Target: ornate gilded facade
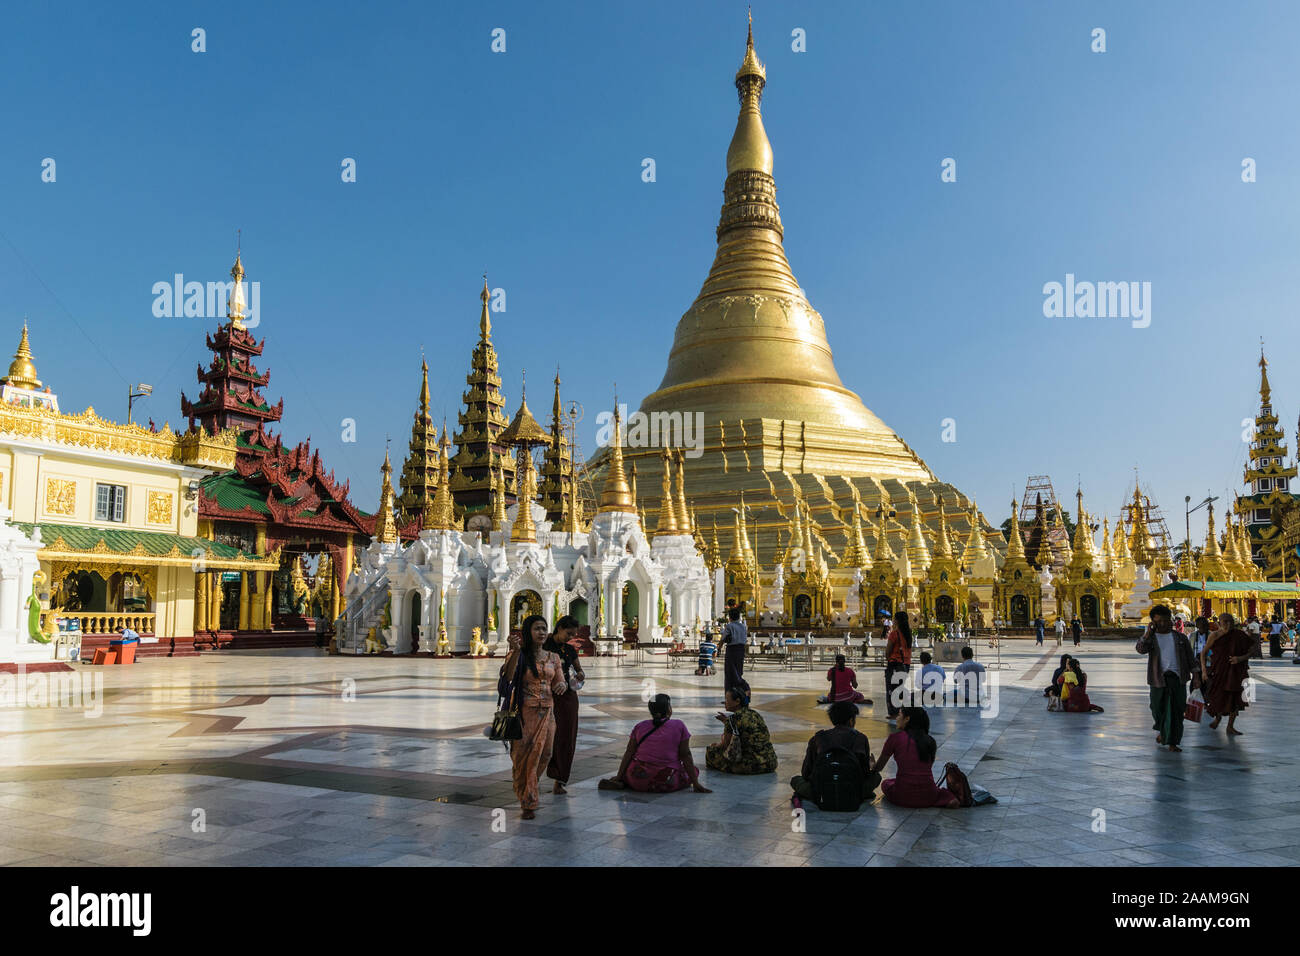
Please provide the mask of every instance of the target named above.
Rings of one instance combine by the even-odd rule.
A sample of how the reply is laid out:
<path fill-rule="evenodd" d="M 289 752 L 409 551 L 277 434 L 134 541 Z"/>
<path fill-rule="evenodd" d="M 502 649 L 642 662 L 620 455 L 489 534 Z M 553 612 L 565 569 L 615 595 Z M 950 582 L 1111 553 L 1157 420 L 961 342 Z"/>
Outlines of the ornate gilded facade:
<path fill-rule="evenodd" d="M 1249 453 L 1249 462 L 1243 471 L 1248 493 L 1237 497 L 1233 509 L 1244 523 L 1248 539 L 1249 559 L 1261 568 L 1267 580 L 1283 580 L 1283 550 L 1279 547 L 1282 534 L 1281 519 L 1300 499 L 1293 489 L 1297 476 L 1297 466 L 1287 463 L 1288 454 L 1284 435 L 1272 406 L 1271 389 L 1267 374 L 1268 363 L 1261 349 L 1260 361 L 1260 403 Z"/>

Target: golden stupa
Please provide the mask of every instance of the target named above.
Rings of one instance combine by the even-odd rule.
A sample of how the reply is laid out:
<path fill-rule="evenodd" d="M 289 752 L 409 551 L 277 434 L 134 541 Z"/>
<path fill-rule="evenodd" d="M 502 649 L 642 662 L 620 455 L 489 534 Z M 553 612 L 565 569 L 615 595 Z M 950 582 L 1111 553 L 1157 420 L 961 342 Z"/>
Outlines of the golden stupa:
<path fill-rule="evenodd" d="M 734 79 L 741 107 L 729 148 L 715 259 L 698 295 L 678 323 L 662 383 L 642 403 L 640 413 L 665 421 L 703 417 L 703 454 L 694 457 L 688 441 L 685 460 L 685 494 L 697 511 L 727 526 L 744 498 L 745 528 L 755 533 L 760 573 L 771 569 L 786 541 L 790 519 L 802 501 L 817 547 L 826 549 L 831 568 L 853 553 L 853 509 L 895 538 L 894 552 L 904 552 L 915 506 L 930 540 L 939 532 L 941 505 L 949 529 L 968 540 L 973 502 L 951 486 L 939 482 L 923 460 L 840 380 L 823 320 L 799 286 L 787 259 L 773 173 L 773 153 L 759 110 L 767 74 L 754 49 L 751 24 L 743 62 Z M 629 421 L 623 457 L 646 474 L 654 474 L 667 438 L 654 447 L 636 447 L 634 422 Z M 602 473 L 609 454 L 603 449 L 592 461 L 593 471 Z M 1004 550 L 1002 536 L 993 531 L 989 546 Z"/>

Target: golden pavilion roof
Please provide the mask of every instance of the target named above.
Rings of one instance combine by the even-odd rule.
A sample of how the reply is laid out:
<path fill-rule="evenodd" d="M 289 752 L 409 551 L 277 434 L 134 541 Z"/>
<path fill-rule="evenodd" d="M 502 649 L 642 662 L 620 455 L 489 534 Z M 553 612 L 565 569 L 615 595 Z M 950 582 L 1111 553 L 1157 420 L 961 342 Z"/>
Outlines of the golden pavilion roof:
<path fill-rule="evenodd" d="M 512 421 L 498 438 L 499 442 L 506 445 L 542 445 L 550 442 L 550 435 L 537 421 L 527 406 L 525 393 L 521 393 L 521 404 Z"/>

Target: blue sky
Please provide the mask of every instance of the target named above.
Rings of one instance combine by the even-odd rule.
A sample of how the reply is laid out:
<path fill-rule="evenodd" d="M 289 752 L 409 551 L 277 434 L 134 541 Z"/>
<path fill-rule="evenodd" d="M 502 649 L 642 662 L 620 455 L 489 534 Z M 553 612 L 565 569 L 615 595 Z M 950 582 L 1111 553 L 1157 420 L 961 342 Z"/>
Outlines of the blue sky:
<path fill-rule="evenodd" d="M 659 384 L 677 320 L 692 301 L 710 266 L 745 30 L 744 3 L 402 4 L 229 3 L 27 4 L 8 11 L 0 92 L 8 109 L 0 162 L 0 345 L 7 355 L 27 314 L 39 371 L 69 412 L 88 406 L 121 421 L 129 381 L 155 385 L 139 416 L 179 423 L 179 390 L 194 394 L 209 319 L 154 317 L 152 286 L 179 273 L 201 281 L 225 279 L 240 228 L 249 280 L 259 280 L 269 399 L 285 398 L 285 439 L 311 438 L 363 508 L 374 509 L 386 435 L 401 462 L 418 393 L 420 349 L 428 356 L 436 416 L 454 419 L 476 333 L 481 272 L 508 297 L 493 326 L 512 412 L 526 365 L 534 411 L 546 411 L 555 367 L 588 414 L 580 435 L 588 455 L 614 384 L 633 406 Z M 973 495 L 996 524 L 1029 474 L 1050 474 L 1069 499 L 1081 479 L 1089 507 L 1114 518 L 1136 466 L 1169 516 L 1183 497 L 1240 490 L 1241 422 L 1257 405 L 1259 337 L 1266 338 L 1275 402 L 1293 450 L 1300 389 L 1290 371 L 1299 334 L 1293 321 L 1300 149 L 1295 110 L 1300 5 L 1288 3 L 1025 3 L 755 3 L 755 45 L 769 72 L 763 106 L 793 271 L 825 320 L 841 377 L 945 479 Z M 1151 282 L 1152 323 L 1043 317 L 1043 285 L 1070 273 L 1080 280 Z M 957 159 L 957 183 L 939 181 L 944 157 Z M 357 183 L 340 182 L 343 157 L 357 160 Z M 1106 29 L 1107 53 L 1090 52 L 1092 28 Z M 206 29 L 207 53 L 191 52 L 192 28 Z M 1241 182 L 1242 158 L 1256 160 L 1258 182 Z M 657 182 L 641 181 L 642 158 L 656 159 Z M 342 443 L 342 419 L 357 420 L 357 442 Z M 57 182 L 41 182 L 43 158 L 56 159 Z M 506 53 L 490 51 L 495 27 L 506 29 Z M 943 419 L 955 418 L 957 442 L 941 441 Z M 806 30 L 807 52 L 791 51 L 793 29 Z"/>

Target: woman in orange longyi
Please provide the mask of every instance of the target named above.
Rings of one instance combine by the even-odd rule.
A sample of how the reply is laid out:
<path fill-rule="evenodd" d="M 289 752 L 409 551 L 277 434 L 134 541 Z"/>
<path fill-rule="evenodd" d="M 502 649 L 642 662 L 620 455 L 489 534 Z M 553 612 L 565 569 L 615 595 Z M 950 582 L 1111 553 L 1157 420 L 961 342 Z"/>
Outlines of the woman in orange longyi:
<path fill-rule="evenodd" d="M 523 731 L 523 738 L 511 742 L 514 792 L 519 800 L 523 819 L 533 819 L 539 804 L 539 777 L 549 763 L 555 735 L 554 698 L 567 690 L 561 660 L 557 654 L 541 649 L 547 637 L 547 626 L 544 617 L 532 615 L 523 622 L 521 646 L 510 653 L 503 666 L 502 674 L 513 674 L 512 702 L 519 707 Z"/>

